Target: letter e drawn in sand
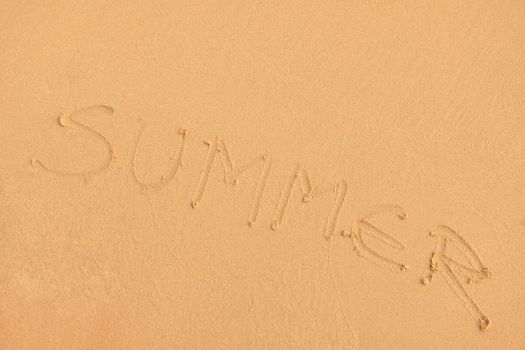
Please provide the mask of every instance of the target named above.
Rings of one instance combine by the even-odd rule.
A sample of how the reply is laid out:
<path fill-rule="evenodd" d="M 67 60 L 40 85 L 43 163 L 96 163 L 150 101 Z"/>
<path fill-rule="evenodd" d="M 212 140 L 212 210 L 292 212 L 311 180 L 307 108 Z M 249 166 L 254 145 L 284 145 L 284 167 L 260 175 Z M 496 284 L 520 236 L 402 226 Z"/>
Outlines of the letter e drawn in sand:
<path fill-rule="evenodd" d="M 358 255 L 367 259 L 381 267 L 385 267 L 394 271 L 404 271 L 408 270 L 408 266 L 384 256 L 371 248 L 363 241 L 363 234 L 367 234 L 387 245 L 396 249 L 401 250 L 405 248 L 403 244 L 392 236 L 369 222 L 369 219 L 374 216 L 389 213 L 395 214 L 399 220 L 406 220 L 406 213 L 401 206 L 392 204 L 386 204 L 377 207 L 353 222 L 350 233 L 343 231 L 341 235 L 350 237 L 354 246 L 354 250 Z"/>

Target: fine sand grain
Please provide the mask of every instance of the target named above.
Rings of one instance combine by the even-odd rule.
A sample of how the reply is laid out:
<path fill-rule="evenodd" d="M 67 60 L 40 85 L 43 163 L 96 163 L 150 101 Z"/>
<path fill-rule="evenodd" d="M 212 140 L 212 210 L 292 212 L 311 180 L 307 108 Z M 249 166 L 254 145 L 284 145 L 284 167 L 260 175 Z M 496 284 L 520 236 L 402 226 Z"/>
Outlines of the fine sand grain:
<path fill-rule="evenodd" d="M 525 349 L 525 281 L 525 3 L 518 1 L 377 1 L 102 1 L 50 0 L 37 2 L 2 0 L 0 8 L 0 350 L 55 349 Z"/>

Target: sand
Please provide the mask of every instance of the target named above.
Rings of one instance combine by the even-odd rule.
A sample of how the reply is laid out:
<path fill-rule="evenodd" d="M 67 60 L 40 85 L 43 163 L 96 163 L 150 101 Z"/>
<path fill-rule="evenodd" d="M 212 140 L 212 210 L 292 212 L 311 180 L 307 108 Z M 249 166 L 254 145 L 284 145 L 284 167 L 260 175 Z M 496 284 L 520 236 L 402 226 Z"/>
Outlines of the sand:
<path fill-rule="evenodd" d="M 524 42 L 525 4 L 518 1 L 323 2 L 283 1 L 58 1 L 1 1 L 0 11 L 0 349 L 524 349 L 525 285 L 525 87 Z"/>

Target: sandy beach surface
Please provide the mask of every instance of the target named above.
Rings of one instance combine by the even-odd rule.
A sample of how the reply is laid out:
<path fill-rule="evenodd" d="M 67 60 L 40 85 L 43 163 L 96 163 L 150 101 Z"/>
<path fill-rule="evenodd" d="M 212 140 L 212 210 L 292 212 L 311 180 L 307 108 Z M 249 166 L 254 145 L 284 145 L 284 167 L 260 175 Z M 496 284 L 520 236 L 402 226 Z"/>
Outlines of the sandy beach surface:
<path fill-rule="evenodd" d="M 56 349 L 525 349 L 525 280 L 525 3 L 518 1 L 257 1 L 4 1 L 0 1 L 0 350 Z"/>

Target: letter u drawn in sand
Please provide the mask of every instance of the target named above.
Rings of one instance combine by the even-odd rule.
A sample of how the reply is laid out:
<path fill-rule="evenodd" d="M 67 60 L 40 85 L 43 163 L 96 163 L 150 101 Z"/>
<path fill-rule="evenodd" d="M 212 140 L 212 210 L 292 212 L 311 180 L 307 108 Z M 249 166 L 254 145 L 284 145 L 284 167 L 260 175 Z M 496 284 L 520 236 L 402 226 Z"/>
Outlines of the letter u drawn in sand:
<path fill-rule="evenodd" d="M 133 149 L 133 153 L 130 164 L 131 174 L 133 181 L 145 191 L 151 190 L 158 191 L 170 183 L 175 177 L 177 173 L 181 166 L 187 134 L 187 129 L 180 128 L 178 132 L 182 139 L 179 149 L 176 155 L 171 156 L 172 163 L 168 172 L 167 175 L 162 175 L 159 180 L 148 184 L 141 182 L 138 178 L 135 171 L 135 162 L 137 150 L 140 140 L 144 131 L 145 124 L 143 122 L 139 127 L 138 134 Z"/>

